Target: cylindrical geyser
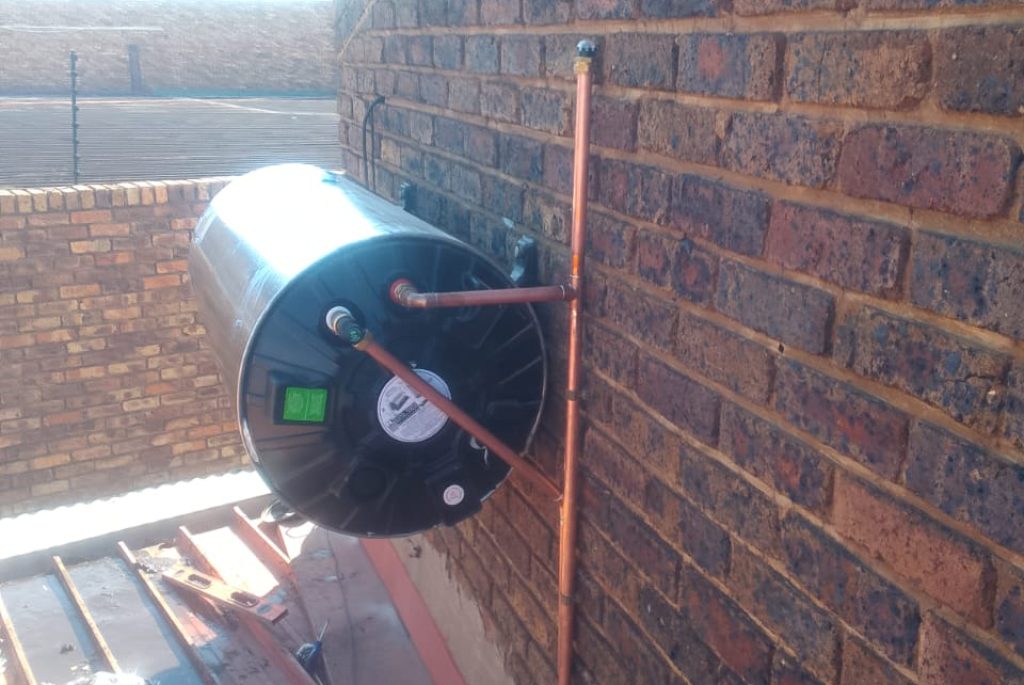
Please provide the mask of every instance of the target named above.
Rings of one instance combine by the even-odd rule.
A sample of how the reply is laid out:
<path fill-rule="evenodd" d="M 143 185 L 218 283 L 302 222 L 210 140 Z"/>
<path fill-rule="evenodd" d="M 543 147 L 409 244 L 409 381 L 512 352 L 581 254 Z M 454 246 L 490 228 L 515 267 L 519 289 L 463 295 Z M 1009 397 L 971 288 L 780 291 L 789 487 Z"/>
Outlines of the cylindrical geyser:
<path fill-rule="evenodd" d="M 272 490 L 299 513 L 328 528 L 359 535 L 401 535 L 456 522 L 474 513 L 507 475 L 509 468 L 405 384 L 328 330 L 324 317 L 333 307 L 344 306 L 388 349 L 421 377 L 516 450 L 525 450 L 536 428 L 546 389 L 546 360 L 539 324 L 532 308 L 525 304 L 446 309 L 407 309 L 393 302 L 388 288 L 405 278 L 423 293 L 513 287 L 507 275 L 484 255 L 339 175 L 306 165 L 283 165 L 257 170 L 231 183 L 215 197 L 197 226 L 190 256 L 190 274 L 208 339 L 226 381 L 235 392 L 241 433 L 252 460 Z"/>

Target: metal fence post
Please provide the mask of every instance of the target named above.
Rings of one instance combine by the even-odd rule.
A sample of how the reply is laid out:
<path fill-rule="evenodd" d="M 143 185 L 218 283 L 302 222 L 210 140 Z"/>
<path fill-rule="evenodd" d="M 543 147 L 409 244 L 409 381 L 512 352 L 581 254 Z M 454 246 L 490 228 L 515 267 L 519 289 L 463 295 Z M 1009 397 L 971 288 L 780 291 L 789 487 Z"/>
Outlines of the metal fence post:
<path fill-rule="evenodd" d="M 79 127 L 78 118 L 78 114 L 79 108 L 77 104 L 77 55 L 75 51 L 71 51 L 70 59 L 71 98 L 72 132 L 73 174 L 75 184 L 79 182 L 80 171 L 79 164 L 80 160 L 79 155 L 79 144 L 78 131 Z"/>

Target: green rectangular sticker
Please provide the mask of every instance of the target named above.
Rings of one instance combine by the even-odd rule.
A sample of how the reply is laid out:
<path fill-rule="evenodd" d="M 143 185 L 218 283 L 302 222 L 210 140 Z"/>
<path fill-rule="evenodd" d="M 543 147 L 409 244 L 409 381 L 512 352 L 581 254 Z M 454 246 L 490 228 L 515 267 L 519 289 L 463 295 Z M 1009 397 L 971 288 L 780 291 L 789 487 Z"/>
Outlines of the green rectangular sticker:
<path fill-rule="evenodd" d="M 285 391 L 285 398 L 282 418 L 286 421 L 291 421 L 313 423 L 324 423 L 326 414 L 327 394 L 327 389 L 317 388 L 287 387 Z"/>

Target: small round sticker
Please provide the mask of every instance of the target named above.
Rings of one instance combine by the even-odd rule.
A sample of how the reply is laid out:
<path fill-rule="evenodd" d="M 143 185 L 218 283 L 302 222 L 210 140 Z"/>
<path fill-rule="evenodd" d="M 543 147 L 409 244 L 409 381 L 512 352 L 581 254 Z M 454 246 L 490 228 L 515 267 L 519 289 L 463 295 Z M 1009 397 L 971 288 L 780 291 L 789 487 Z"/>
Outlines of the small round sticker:
<path fill-rule="evenodd" d="M 400 442 L 413 443 L 422 442 L 436 435 L 447 423 L 448 417 L 432 404 L 413 390 L 403 381 L 397 377 L 393 377 L 385 384 L 378 398 L 378 419 L 382 428 L 391 437 Z M 416 374 L 445 397 L 451 400 L 451 392 L 445 381 L 435 373 L 424 369 L 416 369 Z"/>
<path fill-rule="evenodd" d="M 445 489 L 443 493 L 443 500 L 446 505 L 454 507 L 462 503 L 465 496 L 465 492 L 463 487 L 457 484 L 452 484 Z"/>

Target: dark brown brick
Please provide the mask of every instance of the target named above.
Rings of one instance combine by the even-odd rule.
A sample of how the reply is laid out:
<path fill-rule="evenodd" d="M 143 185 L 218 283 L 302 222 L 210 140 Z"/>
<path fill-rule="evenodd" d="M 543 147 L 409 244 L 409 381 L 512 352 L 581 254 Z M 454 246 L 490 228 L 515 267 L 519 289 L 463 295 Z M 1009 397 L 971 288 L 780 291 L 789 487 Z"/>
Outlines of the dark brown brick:
<path fill-rule="evenodd" d="M 729 0 L 641 0 L 641 9 L 643 16 L 660 18 L 677 17 L 716 16 L 721 12 L 729 8 Z"/>
<path fill-rule="evenodd" d="M 933 613 L 927 616 L 922 629 L 919 669 L 921 685 L 945 685 L 955 683 L 959 685 L 1024 685 L 1024 670 L 998 654 L 979 640 Z"/>
<path fill-rule="evenodd" d="M 762 333 L 817 354 L 827 353 L 835 309 L 834 298 L 828 293 L 750 268 L 737 262 L 723 261 L 719 268 L 719 284 L 715 305 L 721 312 Z"/>
<path fill-rule="evenodd" d="M 728 570 L 731 553 L 731 540 L 728 532 L 709 518 L 694 505 L 683 498 L 659 480 L 650 477 L 645 484 L 641 505 L 663 538 L 673 543 L 691 557 L 698 566 L 711 575 L 722 578 Z"/>
<path fill-rule="evenodd" d="M 706 638 L 691 622 L 687 613 L 677 610 L 667 600 L 652 589 L 645 588 L 641 591 L 639 616 L 641 624 L 654 641 L 693 685 L 717 685 L 721 683 L 733 683 L 727 677 L 733 675 L 719 657 L 703 642 Z"/>
<path fill-rule="evenodd" d="M 952 434 L 920 421 L 911 432 L 906 471 L 906 484 L 909 489 L 956 519 L 978 530 L 995 542 L 1018 552 L 1024 551 L 1024 467 L 999 456 Z"/>
<path fill-rule="evenodd" d="M 677 308 L 670 303 L 654 299 L 643 292 L 609 279 L 606 291 L 602 316 L 619 330 L 633 337 L 664 350 L 671 349 L 675 341 Z"/>
<path fill-rule="evenodd" d="M 785 114 L 744 113 L 738 112 L 732 115 L 731 129 L 722 150 L 722 164 L 728 169 L 750 175 L 813 188 L 824 188 L 830 185 L 835 175 L 840 148 L 841 124 L 828 120 L 817 120 Z"/>
<path fill-rule="evenodd" d="M 687 239 L 681 240 L 648 232 L 639 232 L 637 245 L 638 259 L 638 275 L 649 282 L 670 289 L 685 299 L 705 305 L 710 303 L 716 286 L 718 258 Z"/>
<path fill-rule="evenodd" d="M 499 45 L 497 36 L 481 35 L 472 35 L 465 38 L 465 64 L 468 71 L 476 73 L 495 74 L 499 72 Z"/>
<path fill-rule="evenodd" d="M 839 654 L 839 626 L 829 613 L 817 607 L 798 589 L 745 548 L 739 546 L 734 550 L 727 584 L 741 605 L 770 630 L 782 636 L 783 641 L 793 649 L 801 665 L 825 681 L 832 682 L 838 677 Z"/>
<path fill-rule="evenodd" d="M 605 39 L 603 59 L 605 80 L 610 83 L 622 86 L 669 90 L 674 87 L 675 55 L 673 37 L 669 35 L 622 33 L 609 36 Z"/>
<path fill-rule="evenodd" d="M 787 565 L 791 573 L 817 598 L 841 618 L 859 631 L 889 658 L 902 665 L 909 665 L 913 663 L 921 618 L 917 604 L 900 589 L 878 575 L 836 541 L 796 512 L 792 510 L 782 522 Z"/>
<path fill-rule="evenodd" d="M 663 223 L 667 220 L 670 200 L 671 176 L 656 167 L 636 164 L 620 160 L 602 159 L 599 164 L 598 201 L 606 207 L 637 218 L 657 223 Z"/>
<path fill-rule="evenodd" d="M 850 634 L 847 634 L 842 651 L 843 656 L 841 685 L 877 685 L 884 683 L 891 685 L 912 685 L 911 681 L 898 672 L 893 666 L 869 648 L 864 641 Z"/>
<path fill-rule="evenodd" d="M 624 340 L 618 335 L 600 326 L 594 325 L 587 328 L 587 336 L 590 340 L 586 350 L 588 358 L 592 359 L 595 365 L 618 382 L 632 387 L 636 380 L 637 358 L 638 352 L 636 347 Z"/>
<path fill-rule="evenodd" d="M 632 101 L 597 95 L 592 100 L 592 118 L 591 141 L 596 145 L 631 151 L 636 150 L 637 140 L 638 103 Z"/>
<path fill-rule="evenodd" d="M 463 53 L 463 40 L 461 36 L 455 35 L 439 35 L 433 37 L 433 61 L 435 66 L 441 69 L 454 70 L 460 69 L 462 65 Z"/>
<path fill-rule="evenodd" d="M 565 80 L 575 80 L 574 66 L 577 55 L 576 47 L 579 41 L 585 38 L 592 39 L 594 37 L 581 34 L 553 34 L 545 36 L 545 71 L 547 76 Z M 539 2 L 548 0 L 536 0 Z"/>
<path fill-rule="evenodd" d="M 523 204 L 524 187 L 518 184 L 511 183 L 495 177 L 487 176 L 482 178 L 483 197 L 484 203 L 489 210 L 503 218 L 507 218 L 519 224 L 523 219 Z"/>
<path fill-rule="evenodd" d="M 527 180 L 539 182 L 543 171 L 543 143 L 534 139 L 512 134 L 500 134 L 499 139 L 500 150 L 499 155 L 499 168 L 506 174 Z"/>
<path fill-rule="evenodd" d="M 784 267 L 813 275 L 843 287 L 894 299 L 900 294 L 909 245 L 909 232 L 902 226 L 836 212 L 826 209 L 777 201 L 772 208 L 766 251 L 767 256 Z"/>
<path fill-rule="evenodd" d="M 1024 250 L 1018 245 L 1001 246 L 969 239 L 921 231 L 915 242 L 910 285 L 911 300 L 917 305 L 1019 339 L 1024 339 L 1024 308 L 1020 304 L 1024 299 Z"/>
<path fill-rule="evenodd" d="M 543 61 L 543 37 L 526 35 L 507 35 L 500 38 L 500 73 L 505 74 L 523 76 L 541 76 Z"/>
<path fill-rule="evenodd" d="M 1003 436 L 1015 447 L 1019 449 L 1024 448 L 1024 364 L 1019 364 L 1009 373 L 1007 388 L 1007 396 L 1004 403 Z"/>
<path fill-rule="evenodd" d="M 580 19 L 631 19 L 636 17 L 638 0 L 576 0 L 576 16 Z"/>
<path fill-rule="evenodd" d="M 750 100 L 777 100 L 781 90 L 781 71 L 786 42 L 781 34 L 703 34 L 682 34 L 677 41 L 679 52 L 678 72 L 676 86 L 679 91 Z"/>
<path fill-rule="evenodd" d="M 585 434 L 584 448 L 587 459 L 584 468 L 607 487 L 615 490 L 616 495 L 636 509 L 642 509 L 649 475 L 643 467 L 609 439 L 596 430 L 588 429 Z"/>
<path fill-rule="evenodd" d="M 581 562 L 586 569 L 591 572 L 601 585 L 607 600 L 612 597 L 629 610 L 636 611 L 642 587 L 646 586 L 636 569 L 598 532 L 594 524 L 584 517 L 579 528 L 579 546 Z"/>
<path fill-rule="evenodd" d="M 676 582 L 680 561 L 679 555 L 648 526 L 623 504 L 618 499 L 612 498 L 609 502 L 609 516 L 604 529 L 609 538 L 632 564 L 648 577 L 650 584 L 666 595 L 673 595 L 676 590 Z"/>
<path fill-rule="evenodd" d="M 588 259 L 592 259 L 612 267 L 630 271 L 635 253 L 636 229 L 630 224 L 608 215 L 595 212 L 588 213 L 587 241 Z"/>
<path fill-rule="evenodd" d="M 775 408 L 786 420 L 842 453 L 848 455 L 888 479 L 893 480 L 897 478 L 906 448 L 909 419 L 893 407 L 844 383 L 834 380 L 796 362 L 780 360 L 776 384 Z"/>
<path fill-rule="evenodd" d="M 577 621 L 575 652 L 577 657 L 583 661 L 592 671 L 601 674 L 602 682 L 615 683 L 629 683 L 629 674 L 617 658 L 616 651 L 594 627 L 588 621 Z"/>
<path fill-rule="evenodd" d="M 675 179 L 672 198 L 671 224 L 682 231 L 700 236 L 724 248 L 744 254 L 761 255 L 765 234 L 768 228 L 770 199 L 761 192 L 744 190 L 698 176 L 683 174 Z"/>
<path fill-rule="evenodd" d="M 772 684 L 777 685 L 823 685 L 822 681 L 814 677 L 811 673 L 804 669 L 802 664 L 797 660 L 790 657 L 780 650 L 775 650 L 772 673 Z"/>
<path fill-rule="evenodd" d="M 670 683 L 669 667 L 666 661 L 654 652 L 649 640 L 634 623 L 632 618 L 628 616 L 614 603 L 610 603 L 603 625 L 604 630 L 612 647 L 612 651 L 627 674 L 625 683 Z"/>
<path fill-rule="evenodd" d="M 498 82 L 486 82 L 481 84 L 480 95 L 480 111 L 482 115 L 499 122 L 517 123 L 519 119 L 519 91 L 516 86 Z"/>
<path fill-rule="evenodd" d="M 686 446 L 680 446 L 678 450 L 679 458 L 679 487 L 715 521 L 751 544 L 755 544 L 765 552 L 774 556 L 781 556 L 781 544 L 778 507 L 772 499 L 749 484 L 728 468 L 712 459 Z"/>
<path fill-rule="evenodd" d="M 521 93 L 522 113 L 522 123 L 525 127 L 559 135 L 565 134 L 569 129 L 569 114 L 571 105 L 565 92 L 541 88 L 524 88 Z"/>
<path fill-rule="evenodd" d="M 745 469 L 764 480 L 796 502 L 813 511 L 823 513 L 831 501 L 831 491 L 834 468 L 821 454 L 805 443 L 787 434 L 767 421 L 731 403 L 726 403 L 723 408 L 721 422 L 721 449 Z"/>
<path fill-rule="evenodd" d="M 497 167 L 497 133 L 483 127 L 471 126 L 466 128 L 465 141 L 465 150 L 468 157 L 479 164 L 493 167 Z"/>
<path fill-rule="evenodd" d="M 839 10 L 852 8 L 857 0 L 733 0 L 733 11 L 740 15 L 763 15 L 787 12 L 807 11 L 820 9 L 825 10 Z"/>
<path fill-rule="evenodd" d="M 747 683 L 769 683 L 773 647 L 771 641 L 753 622 L 733 600 L 692 569 L 686 568 L 681 578 L 679 604 L 694 628 L 721 658 L 724 663 Z"/>
<path fill-rule="evenodd" d="M 687 161 L 716 166 L 720 141 L 716 129 L 716 112 L 710 109 L 683 105 L 670 101 L 645 99 L 640 102 L 638 133 L 639 145 L 641 149 Z"/>
<path fill-rule="evenodd" d="M 418 4 L 417 0 L 394 0 L 393 4 L 395 8 L 396 24 L 397 28 L 414 28 L 419 26 Z"/>
<path fill-rule="evenodd" d="M 448 104 L 448 79 L 444 75 L 436 74 L 421 74 L 419 77 L 419 84 L 420 100 L 425 103 L 436 107 L 445 108 Z"/>
<path fill-rule="evenodd" d="M 717 444 L 718 432 L 718 415 L 720 398 L 708 389 L 657 361 L 644 357 L 640 361 L 636 392 L 641 399 L 665 418 L 709 444 Z"/>
<path fill-rule="evenodd" d="M 521 0 L 480 0 L 479 18 L 481 24 L 486 26 L 518 24 L 522 23 Z"/>
<path fill-rule="evenodd" d="M 626 446 L 634 457 L 654 473 L 667 480 L 674 481 L 679 475 L 679 461 L 677 453 L 676 440 L 666 429 L 632 401 L 619 396 L 615 396 L 610 399 L 609 415 L 601 418 L 620 443 Z M 588 403 L 588 416 L 591 407 Z"/>
<path fill-rule="evenodd" d="M 990 433 L 996 430 L 1005 391 L 1004 387 L 1011 360 L 1007 355 L 993 351 L 949 334 L 939 328 L 891 315 L 871 307 L 860 307 L 847 312 L 837 327 L 835 357 L 840 364 L 863 376 L 900 389 L 942 409 L 958 420 L 983 432 Z"/>
<path fill-rule="evenodd" d="M 931 74 L 931 49 L 926 33 L 916 31 L 864 31 L 853 32 L 804 33 L 789 37 L 786 82 L 786 92 L 792 100 L 824 104 L 883 109 L 911 109 L 921 102 L 928 90 Z"/>
<path fill-rule="evenodd" d="M 1012 193 L 1014 176 L 1020 159 L 1020 148 L 1010 139 L 992 135 L 910 126 L 866 125 L 847 134 L 839 164 L 839 180 L 843 191 L 852 196 L 886 201 L 916 208 L 934 209 L 967 217 L 988 218 L 1005 212 Z"/>
<path fill-rule="evenodd" d="M 997 587 L 995 601 L 995 626 L 997 632 L 1003 640 L 1024 657 L 1024 569 L 1012 565 L 1002 560 L 997 560 Z"/>
<path fill-rule="evenodd" d="M 568 243 L 570 216 L 570 207 L 558 200 L 534 190 L 528 190 L 525 197 L 524 206 L 524 216 L 527 228 L 536 231 L 556 241 L 564 244 Z"/>
<path fill-rule="evenodd" d="M 767 402 L 774 366 L 771 353 L 765 348 L 711 322 L 681 311 L 675 341 L 674 354 L 679 361 L 703 375 L 757 402 Z"/>
<path fill-rule="evenodd" d="M 523 15 L 526 23 L 535 25 L 567 23 L 571 15 L 572 5 L 568 0 L 523 0 Z"/>
<path fill-rule="evenodd" d="M 1024 112 L 1024 81 L 1017 56 L 1024 53 L 1024 25 L 973 26 L 949 29 L 939 33 L 936 45 L 936 90 L 941 104 L 945 109 L 1021 117 Z"/>
<path fill-rule="evenodd" d="M 888 564 L 901 576 L 908 579 L 931 596 L 977 624 L 988 626 L 991 621 L 986 596 L 986 588 L 992 577 L 991 561 L 981 550 L 952 531 L 930 520 L 875 488 L 841 472 L 836 481 L 833 523 L 839 535 L 866 550 L 871 556 Z"/>

